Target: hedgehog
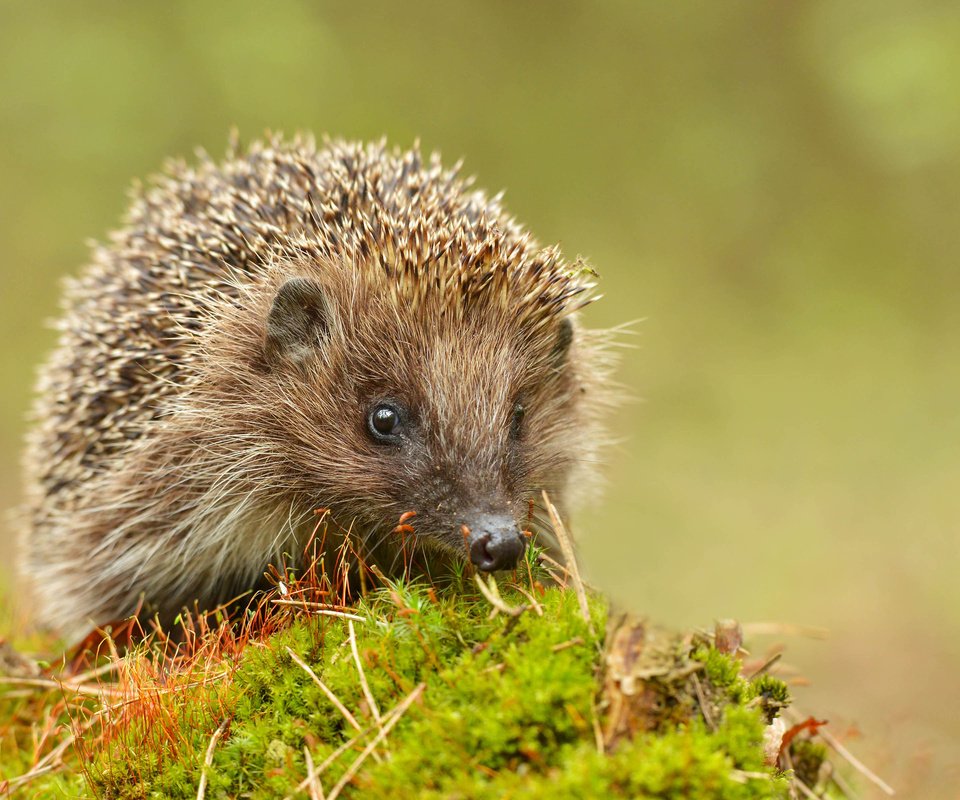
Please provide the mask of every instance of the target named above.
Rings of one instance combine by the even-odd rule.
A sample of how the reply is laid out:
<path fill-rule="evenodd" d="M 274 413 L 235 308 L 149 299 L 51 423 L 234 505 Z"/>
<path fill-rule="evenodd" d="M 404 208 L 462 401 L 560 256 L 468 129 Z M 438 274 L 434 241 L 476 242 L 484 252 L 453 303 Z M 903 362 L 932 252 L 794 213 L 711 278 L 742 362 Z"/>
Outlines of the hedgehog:
<path fill-rule="evenodd" d="M 580 259 L 565 261 L 558 247 L 543 247 L 503 209 L 501 195 L 489 196 L 438 157 L 372 144 L 271 135 L 242 149 L 234 139 L 220 163 L 200 151 L 195 162 L 173 161 L 144 187 L 135 186 L 123 227 L 93 249 L 91 264 L 66 285 L 57 346 L 42 370 L 25 455 L 26 497 L 21 570 L 33 587 L 39 623 L 71 635 L 148 610 L 169 621 L 184 607 L 211 608 L 261 584 L 266 567 L 301 549 L 315 530 L 317 509 L 363 559 L 393 577 L 400 570 L 400 529 L 430 576 L 469 562 L 484 573 L 515 568 L 531 532 L 550 541 L 543 492 L 565 513 L 593 487 L 599 450 L 606 441 L 601 418 L 612 402 L 610 334 L 581 327 L 579 310 L 596 298 L 594 272 Z"/>

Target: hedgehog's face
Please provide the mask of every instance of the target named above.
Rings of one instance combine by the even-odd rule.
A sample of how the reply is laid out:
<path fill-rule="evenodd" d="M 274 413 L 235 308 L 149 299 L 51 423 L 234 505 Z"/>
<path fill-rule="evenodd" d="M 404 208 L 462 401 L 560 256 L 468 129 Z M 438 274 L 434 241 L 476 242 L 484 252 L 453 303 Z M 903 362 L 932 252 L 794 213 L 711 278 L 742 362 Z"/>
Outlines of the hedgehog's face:
<path fill-rule="evenodd" d="M 535 530 L 542 489 L 560 502 L 582 433 L 579 429 L 580 382 L 569 357 L 576 336 L 570 318 L 557 318 L 533 331 L 523 329 L 510 311 L 493 304 L 458 316 L 426 304 L 408 314 L 386 292 L 354 283 L 348 288 L 321 286 L 310 278 L 292 278 L 275 295 L 266 326 L 266 359 L 289 392 L 315 398 L 313 415 L 294 443 L 296 471 L 315 486 L 318 504 L 329 505 L 344 526 L 356 520 L 368 536 L 374 557 L 399 553 L 401 537 L 469 558 L 481 571 L 514 568 L 526 545 L 524 531 Z"/>

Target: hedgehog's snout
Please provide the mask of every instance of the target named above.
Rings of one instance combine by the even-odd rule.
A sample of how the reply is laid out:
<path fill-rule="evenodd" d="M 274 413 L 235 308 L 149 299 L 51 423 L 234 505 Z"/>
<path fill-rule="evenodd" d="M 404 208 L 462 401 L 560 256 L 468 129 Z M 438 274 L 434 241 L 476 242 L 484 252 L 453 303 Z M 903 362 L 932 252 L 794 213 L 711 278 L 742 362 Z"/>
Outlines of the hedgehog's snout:
<path fill-rule="evenodd" d="M 482 572 L 491 572 L 514 568 L 525 550 L 527 544 L 511 516 L 485 514 L 477 516 L 468 527 L 470 531 L 468 545 L 471 562 Z"/>

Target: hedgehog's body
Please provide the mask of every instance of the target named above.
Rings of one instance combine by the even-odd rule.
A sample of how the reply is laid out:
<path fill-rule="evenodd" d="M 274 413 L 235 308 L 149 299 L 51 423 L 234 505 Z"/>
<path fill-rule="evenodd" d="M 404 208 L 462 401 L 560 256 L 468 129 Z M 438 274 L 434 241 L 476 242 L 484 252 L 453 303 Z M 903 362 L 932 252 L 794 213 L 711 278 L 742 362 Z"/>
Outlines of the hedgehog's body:
<path fill-rule="evenodd" d="M 36 426 L 29 440 L 27 461 L 30 528 L 23 542 L 25 570 L 39 593 L 41 620 L 72 633 L 133 613 L 141 598 L 168 617 L 195 598 L 208 607 L 254 585 L 268 563 L 300 549 L 315 523 L 314 509 L 327 506 L 338 526 L 351 530 L 384 570 L 393 566 L 400 538 L 392 532 L 404 512 L 413 511 L 414 538 L 432 552 L 464 551 L 463 525 L 471 529 L 472 559 L 484 570 L 507 566 L 516 559 L 516 525 L 527 527 L 528 506 L 544 488 L 560 501 L 594 457 L 606 362 L 598 335 L 574 329 L 569 315 L 585 302 L 589 286 L 550 249 L 541 249 L 490 199 L 420 155 L 336 143 L 318 151 L 309 141 L 274 141 L 217 165 L 204 158 L 195 170 L 179 164 L 136 199 L 126 224 L 68 291 L 59 345 L 41 377 Z"/>

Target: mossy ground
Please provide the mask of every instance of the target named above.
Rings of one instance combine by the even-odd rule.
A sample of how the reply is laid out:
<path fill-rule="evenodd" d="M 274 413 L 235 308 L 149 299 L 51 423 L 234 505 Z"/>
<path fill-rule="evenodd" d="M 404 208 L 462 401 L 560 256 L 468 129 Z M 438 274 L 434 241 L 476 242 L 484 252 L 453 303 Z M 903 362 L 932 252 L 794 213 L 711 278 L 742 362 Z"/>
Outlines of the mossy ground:
<path fill-rule="evenodd" d="M 491 604 L 467 585 L 439 593 L 422 583 L 392 584 L 367 594 L 350 612 L 360 619 L 310 614 L 289 606 L 273 606 L 287 618 L 266 635 L 238 640 L 209 625 L 205 636 L 221 638 L 217 647 L 194 642 L 194 656 L 177 660 L 138 650 L 122 658 L 115 683 L 103 682 L 101 697 L 65 702 L 59 692 L 11 696 L 3 701 L 4 730 L 0 767 L 5 778 L 25 773 L 56 737 L 51 729 L 46 745 L 30 732 L 29 720 L 71 721 L 77 739 L 66 769 L 37 776 L 24 788 L 30 797 L 195 798 L 205 772 L 205 798 L 309 797 L 321 784 L 327 796 L 378 798 L 532 798 L 537 797 L 788 798 L 788 778 L 765 764 L 762 742 L 768 719 L 785 695 L 783 683 L 766 677 L 745 681 L 738 660 L 701 643 L 690 643 L 685 657 L 692 665 L 713 713 L 673 708 L 657 726 L 605 745 L 603 677 L 606 604 L 599 596 L 590 596 L 588 622 L 574 592 L 530 582 L 526 588 L 501 585 L 503 602 L 520 614 L 493 613 Z M 359 759 L 383 725 L 393 728 L 365 759 Z M 317 785 L 307 785 L 308 761 L 322 770 Z M 406 701 L 404 713 L 392 713 Z"/>

